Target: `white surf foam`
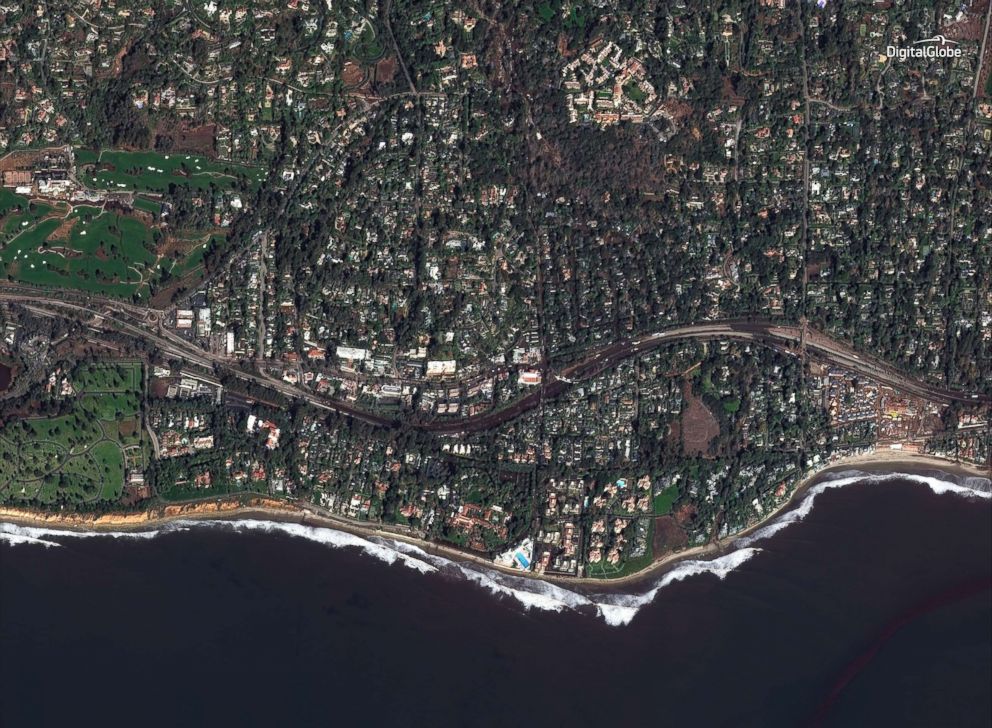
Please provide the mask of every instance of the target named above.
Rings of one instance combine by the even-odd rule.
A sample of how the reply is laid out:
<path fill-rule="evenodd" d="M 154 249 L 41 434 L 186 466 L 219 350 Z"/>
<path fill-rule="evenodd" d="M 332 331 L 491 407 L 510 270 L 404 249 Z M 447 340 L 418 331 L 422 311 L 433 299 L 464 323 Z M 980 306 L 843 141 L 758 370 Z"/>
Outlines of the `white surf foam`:
<path fill-rule="evenodd" d="M 928 486 L 937 494 L 946 493 L 989 500 L 992 496 L 989 479 L 971 478 L 960 484 L 929 476 L 909 474 L 875 474 L 848 470 L 813 486 L 796 506 L 780 515 L 772 522 L 751 534 L 732 542 L 732 551 L 717 558 L 681 561 L 661 575 L 643 592 L 589 594 L 569 589 L 559 584 L 506 573 L 475 564 L 451 560 L 409 543 L 374 536 L 364 537 L 331 528 L 255 519 L 233 520 L 182 520 L 169 523 L 151 531 L 101 532 L 72 531 L 0 523 L 0 541 L 15 545 L 60 546 L 55 539 L 102 537 L 150 539 L 163 534 L 198 528 L 219 528 L 237 532 L 279 533 L 316 542 L 331 548 L 356 548 L 388 564 L 396 563 L 424 574 L 443 573 L 472 582 L 498 596 L 511 598 L 527 609 L 558 612 L 569 610 L 595 614 L 612 626 L 626 626 L 643 607 L 652 602 L 665 587 L 688 578 L 709 574 L 722 579 L 761 551 L 754 544 L 805 518 L 812 509 L 817 496 L 825 491 L 861 482 L 875 483 L 894 479 L 907 480 Z"/>
<path fill-rule="evenodd" d="M 472 566 L 459 564 L 460 572 L 468 579 L 497 595 L 511 597 L 526 607 L 558 612 L 569 610 L 594 612 L 612 626 L 628 625 L 640 609 L 653 601 L 664 587 L 690 577 L 711 574 L 721 579 L 756 554 L 760 549 L 748 548 L 738 550 L 715 559 L 683 561 L 660 577 L 649 591 L 639 594 L 606 593 L 602 594 L 586 594 L 573 591 L 554 583 L 510 575 L 500 572 L 479 569 Z"/>
<path fill-rule="evenodd" d="M 25 526 L 7 522 L 0 522 L 0 541 L 13 545 L 28 544 L 40 545 L 48 547 L 58 547 L 62 545 L 56 541 L 50 540 L 54 537 L 63 538 L 88 538 L 107 537 L 119 539 L 151 539 L 160 534 L 160 530 L 142 531 L 82 531 L 41 527 Z"/>
<path fill-rule="evenodd" d="M 398 563 L 423 573 L 431 573 L 438 570 L 424 558 L 428 555 L 421 550 L 410 547 L 421 553 L 415 554 L 408 550 L 397 548 L 398 544 L 374 537 L 366 538 L 344 531 L 289 522 L 279 522 L 253 519 L 231 520 L 179 521 L 187 527 L 200 526 L 222 528 L 235 531 L 259 531 L 269 533 L 280 533 L 313 541 L 332 548 L 359 548 L 369 555 L 388 564 Z"/>
<path fill-rule="evenodd" d="M 988 479 L 972 476 L 966 479 L 960 484 L 925 475 L 894 473 L 869 473 L 855 470 L 841 472 L 811 487 L 796 506 L 784 512 L 767 525 L 746 536 L 736 539 L 732 544 L 737 548 L 745 548 L 761 540 L 766 539 L 793 524 L 801 521 L 812 511 L 816 498 L 826 491 L 858 483 L 874 484 L 895 480 L 909 481 L 927 486 L 937 495 L 948 493 L 964 497 L 988 500 L 992 498 L 992 493 L 988 489 L 990 483 Z"/>

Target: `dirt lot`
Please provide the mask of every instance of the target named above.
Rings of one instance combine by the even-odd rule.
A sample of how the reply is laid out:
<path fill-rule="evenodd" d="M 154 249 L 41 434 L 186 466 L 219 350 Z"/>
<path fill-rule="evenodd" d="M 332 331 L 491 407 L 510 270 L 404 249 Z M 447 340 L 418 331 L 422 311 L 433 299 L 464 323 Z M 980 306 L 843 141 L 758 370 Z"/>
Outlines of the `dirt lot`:
<path fill-rule="evenodd" d="M 121 503 L 126 506 L 132 506 L 152 496 L 152 492 L 150 487 L 146 485 L 126 485 Z"/>
<path fill-rule="evenodd" d="M 395 57 L 382 58 L 375 66 L 375 73 L 376 83 L 387 84 L 392 82 L 397 71 L 398 65 Z"/>
<path fill-rule="evenodd" d="M 688 543 L 688 536 L 673 516 L 662 516 L 655 518 L 653 541 L 653 554 L 657 557 L 685 547 Z"/>
<path fill-rule="evenodd" d="M 153 377 L 149 383 L 149 395 L 154 398 L 165 398 L 167 394 L 170 382 L 168 379 Z"/>
<path fill-rule="evenodd" d="M 203 268 L 192 271 L 183 277 L 171 279 L 168 284 L 159 289 L 149 300 L 151 306 L 157 308 L 162 308 L 166 307 L 172 303 L 175 296 L 187 291 L 198 284 L 202 278 Z"/>
<path fill-rule="evenodd" d="M 342 74 L 342 81 L 346 89 L 351 90 L 358 88 L 366 82 L 367 78 L 367 74 L 363 68 L 353 61 L 350 60 L 345 63 Z"/>
<path fill-rule="evenodd" d="M 706 407 L 700 399 L 693 394 L 690 380 L 686 379 L 683 384 L 683 397 L 685 402 L 681 418 L 681 429 L 684 452 L 691 455 L 707 455 L 710 443 L 719 433 L 720 429 L 718 420 Z"/>
<path fill-rule="evenodd" d="M 126 437 L 132 436 L 137 432 L 139 424 L 137 418 L 132 418 L 123 420 L 118 423 L 118 429 L 121 436 Z"/>
<path fill-rule="evenodd" d="M 78 221 L 78 218 L 72 217 L 63 220 L 63 222 L 48 236 L 47 240 L 52 241 L 61 241 L 68 240 L 72 230 Z"/>
<path fill-rule="evenodd" d="M 211 157 L 215 157 L 214 142 L 216 130 L 216 124 L 208 124 L 192 127 L 185 123 L 176 124 L 168 121 L 161 121 L 154 131 L 155 147 L 164 151 L 188 152 Z"/>

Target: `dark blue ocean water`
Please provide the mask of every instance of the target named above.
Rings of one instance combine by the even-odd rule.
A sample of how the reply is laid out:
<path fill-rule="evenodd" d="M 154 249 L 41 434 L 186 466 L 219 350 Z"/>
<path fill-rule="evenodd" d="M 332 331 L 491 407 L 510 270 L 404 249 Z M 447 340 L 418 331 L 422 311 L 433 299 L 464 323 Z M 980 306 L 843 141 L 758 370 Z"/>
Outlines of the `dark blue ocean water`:
<path fill-rule="evenodd" d="M 87 725 L 246 725 L 599 726 L 632 725 L 755 726 L 991 726 L 992 714 L 992 508 L 989 501 L 935 494 L 925 487 L 896 481 L 827 491 L 807 518 L 760 544 L 762 551 L 723 579 L 699 575 L 665 588 L 625 627 L 611 627 L 590 614 L 531 611 L 462 580 L 386 564 L 353 549 L 336 549 L 283 535 L 200 529 L 143 540 L 61 539 L 62 547 L 0 546 L 0 726 Z"/>

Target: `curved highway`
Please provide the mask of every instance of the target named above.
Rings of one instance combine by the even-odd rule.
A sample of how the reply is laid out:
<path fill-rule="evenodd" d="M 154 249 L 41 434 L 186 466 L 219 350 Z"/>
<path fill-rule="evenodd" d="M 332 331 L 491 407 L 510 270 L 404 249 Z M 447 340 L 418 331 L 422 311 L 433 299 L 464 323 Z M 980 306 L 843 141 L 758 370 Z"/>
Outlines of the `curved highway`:
<path fill-rule="evenodd" d="M 52 308 L 89 318 L 88 325 L 150 341 L 167 353 L 207 369 L 218 368 L 237 378 L 293 398 L 300 398 L 322 409 L 338 412 L 370 424 L 387 427 L 404 425 L 436 434 L 454 434 L 490 430 L 516 418 L 559 396 L 576 384 L 589 379 L 629 358 L 677 341 L 727 339 L 752 341 L 762 345 L 795 350 L 799 348 L 828 362 L 870 377 L 900 390 L 937 402 L 982 405 L 992 402 L 988 395 L 965 393 L 913 378 L 877 357 L 857 352 L 850 347 L 817 331 L 771 320 L 759 321 L 735 320 L 703 322 L 682 326 L 592 349 L 580 360 L 564 367 L 545 371 L 544 382 L 533 391 L 504 408 L 465 418 L 426 423 L 406 422 L 369 412 L 344 401 L 303 390 L 281 380 L 242 369 L 238 362 L 206 351 L 161 326 L 161 312 L 121 302 L 39 292 L 17 286 L 1 285 L 0 300 L 22 303 L 39 313 L 55 313 Z"/>

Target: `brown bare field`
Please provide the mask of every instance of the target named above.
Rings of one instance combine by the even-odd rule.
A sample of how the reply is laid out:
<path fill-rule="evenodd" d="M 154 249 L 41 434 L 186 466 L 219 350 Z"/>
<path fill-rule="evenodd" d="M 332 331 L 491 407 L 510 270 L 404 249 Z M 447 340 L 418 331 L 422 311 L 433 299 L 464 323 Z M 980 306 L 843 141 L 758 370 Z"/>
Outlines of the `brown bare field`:
<path fill-rule="evenodd" d="M 164 398 L 167 394 L 169 386 L 169 380 L 155 377 L 150 379 L 149 386 L 149 396 L 156 398 Z"/>
<path fill-rule="evenodd" d="M 667 99 L 661 104 L 674 118 L 679 123 L 692 114 L 692 106 L 685 102 L 674 99 Z"/>
<path fill-rule="evenodd" d="M 33 168 L 37 161 L 43 158 L 46 152 L 43 148 L 35 150 L 21 150 L 13 151 L 0 158 L 0 173 L 8 171 L 13 171 L 25 169 L 29 170 Z"/>
<path fill-rule="evenodd" d="M 694 505 L 688 503 L 679 507 L 675 512 L 674 517 L 677 523 L 681 526 L 683 526 L 694 521 L 697 516 L 697 510 Z"/>
<path fill-rule="evenodd" d="M 722 99 L 731 103 L 738 105 L 743 105 L 746 101 L 746 99 L 738 94 L 732 80 L 728 77 L 724 75 L 721 90 Z"/>
<path fill-rule="evenodd" d="M 692 392 L 691 382 L 687 378 L 683 385 L 683 397 L 685 402 L 681 418 L 681 430 L 684 453 L 692 455 L 707 455 L 710 443 L 719 433 L 720 429 L 718 420 Z"/>
<path fill-rule="evenodd" d="M 154 308 L 163 308 L 171 304 L 174 295 L 198 285 L 203 275 L 203 267 L 192 270 L 187 274 L 180 278 L 173 278 L 150 298 L 149 303 Z"/>
<path fill-rule="evenodd" d="M 122 63 L 124 58 L 131 49 L 133 41 L 124 44 L 114 56 L 109 72 L 109 76 L 115 78 L 120 76 L 122 69 Z"/>
<path fill-rule="evenodd" d="M 653 540 L 652 544 L 654 557 L 659 557 L 685 547 L 688 543 L 688 538 L 686 533 L 672 515 L 655 517 Z"/>
<path fill-rule="evenodd" d="M 214 144 L 216 125 L 211 123 L 193 127 L 184 122 L 179 124 L 164 120 L 157 125 L 154 134 L 156 147 L 166 148 L 172 151 L 193 153 L 211 157 L 215 156 Z"/>
<path fill-rule="evenodd" d="M 59 241 L 68 240 L 71 232 L 74 227 L 78 222 L 78 218 L 71 217 L 63 220 L 58 227 L 48 236 L 47 240 L 52 241 Z"/>
<path fill-rule="evenodd" d="M 134 436 L 138 429 L 138 422 L 136 418 L 129 418 L 118 422 L 118 426 L 119 434 L 124 437 Z"/>
<path fill-rule="evenodd" d="M 342 74 L 342 81 L 346 89 L 352 90 L 362 85 L 366 80 L 366 74 L 362 67 L 353 61 L 349 60 L 345 62 Z"/>
<path fill-rule="evenodd" d="M 156 250 L 157 255 L 163 257 L 167 257 L 176 252 L 183 253 L 191 247 L 189 241 L 181 239 L 171 235 L 166 235 Z"/>
<path fill-rule="evenodd" d="M 677 419 L 670 422 L 668 429 L 667 440 L 669 443 L 676 444 L 681 442 L 681 421 Z"/>
<path fill-rule="evenodd" d="M 141 501 L 150 498 L 152 495 L 151 488 L 146 485 L 125 485 L 124 492 L 121 502 L 124 506 L 130 507 L 135 505 Z"/>
<path fill-rule="evenodd" d="M 211 228 L 201 233 L 195 238 L 185 238 L 172 235 L 166 235 L 156 249 L 156 254 L 162 257 L 167 257 L 176 253 L 185 256 L 198 246 L 207 242 L 211 235 L 223 235 L 226 231 L 222 228 Z"/>
<path fill-rule="evenodd" d="M 397 71 L 398 65 L 396 58 L 393 56 L 382 59 L 376 63 L 375 70 L 375 78 L 377 83 L 387 84 L 392 82 Z"/>
<path fill-rule="evenodd" d="M 949 39 L 959 41 L 964 40 L 981 42 L 984 28 L 984 17 L 987 5 L 987 0 L 983 2 L 974 2 L 962 19 L 941 27 L 940 33 Z"/>

